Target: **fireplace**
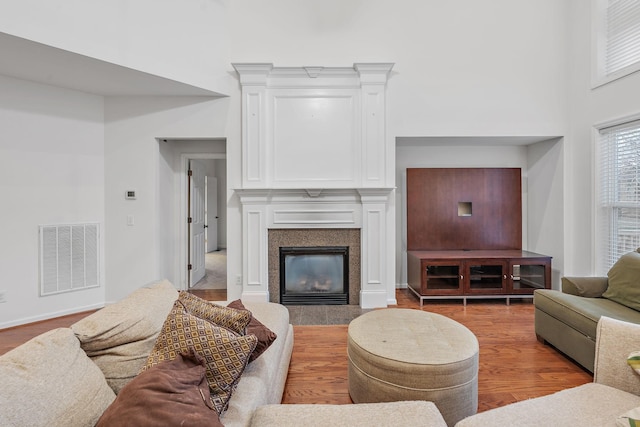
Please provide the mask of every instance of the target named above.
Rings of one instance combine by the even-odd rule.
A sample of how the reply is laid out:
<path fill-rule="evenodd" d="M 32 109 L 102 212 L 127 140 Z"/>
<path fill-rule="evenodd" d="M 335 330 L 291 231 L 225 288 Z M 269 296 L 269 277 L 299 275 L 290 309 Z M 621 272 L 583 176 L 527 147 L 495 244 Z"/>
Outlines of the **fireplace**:
<path fill-rule="evenodd" d="M 285 305 L 348 304 L 349 276 L 348 267 L 349 249 L 346 245 L 338 247 L 279 247 L 280 269 L 280 302 Z"/>
<path fill-rule="evenodd" d="M 338 229 L 319 228 L 315 229 L 268 229 L 268 246 L 269 298 L 271 302 L 286 304 L 281 297 L 283 272 L 286 267 L 280 251 L 284 249 L 295 255 L 304 255 L 311 251 L 325 251 L 334 258 L 342 258 L 343 270 L 342 283 L 345 288 L 343 292 L 346 298 L 345 304 L 360 305 L 361 277 L 361 246 L 360 229 Z M 328 302 L 317 302 L 321 304 L 337 304 Z M 294 304 L 301 304 L 299 301 Z"/>
<path fill-rule="evenodd" d="M 386 130 L 386 85 L 393 63 L 357 63 L 350 67 L 275 67 L 269 63 L 234 64 L 242 89 L 242 151 L 241 185 L 233 190 L 242 208 L 242 272 L 235 279 L 243 287 L 241 297 L 248 301 L 268 301 L 280 303 L 279 247 L 349 246 L 348 275 L 348 303 L 366 308 L 384 307 L 395 302 L 395 206 L 394 141 Z"/>

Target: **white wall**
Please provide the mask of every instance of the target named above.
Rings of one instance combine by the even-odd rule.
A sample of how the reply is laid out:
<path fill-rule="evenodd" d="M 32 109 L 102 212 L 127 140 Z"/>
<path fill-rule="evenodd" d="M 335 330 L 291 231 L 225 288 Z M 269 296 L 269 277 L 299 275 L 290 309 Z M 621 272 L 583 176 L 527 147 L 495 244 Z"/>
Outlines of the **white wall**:
<path fill-rule="evenodd" d="M 567 2 L 554 0 L 486 1 L 460 0 L 453 2 L 407 0 L 394 2 L 379 0 L 330 0 L 320 3 L 309 0 L 275 0 L 267 3 L 257 0 L 238 0 L 229 5 L 230 30 L 232 62 L 272 62 L 277 66 L 321 65 L 326 66 L 349 66 L 355 62 L 395 62 L 387 87 L 387 138 L 419 136 L 513 136 L 564 135 L 567 129 L 568 109 L 566 83 L 566 40 Z M 403 147 L 387 154 L 396 168 L 391 177 L 407 167 L 452 166 L 503 166 L 527 168 L 527 156 L 524 147 Z M 406 264 L 403 258 L 403 225 L 402 196 L 398 190 L 395 199 L 396 230 L 388 238 L 396 243 L 396 279 L 399 284 L 406 283 Z M 562 223 L 562 209 L 551 213 L 551 221 Z M 396 175 L 396 186 L 401 188 L 400 175 Z M 562 174 L 554 176 L 561 181 L 554 184 L 562 186 Z"/>
<path fill-rule="evenodd" d="M 105 100 L 105 196 L 107 237 L 106 242 L 107 258 L 106 262 L 107 300 L 114 301 L 124 297 L 134 289 L 148 282 L 166 277 L 179 287 L 184 286 L 184 280 L 177 276 L 179 258 L 176 254 L 178 243 L 178 217 L 179 201 L 174 196 L 179 189 L 176 180 L 175 154 L 163 147 L 156 138 L 182 139 L 197 138 L 219 139 L 225 137 L 228 105 L 228 99 L 208 100 L 200 98 L 138 97 L 113 97 Z M 240 255 L 230 254 L 230 271 L 235 275 L 239 270 Z M 125 200 L 124 193 L 127 189 L 135 189 L 138 195 L 135 201 Z M 128 226 L 126 220 L 128 215 L 134 215 L 136 225 Z M 228 156 L 230 161 L 239 162 L 231 152 Z M 232 234 L 234 224 L 229 221 Z"/>
<path fill-rule="evenodd" d="M 183 1 L 163 0 L 117 0 L 101 1 L 65 0 L 52 2 L 44 0 L 3 0 L 0 9 L 0 31 L 23 38 L 145 72 L 224 93 L 228 82 L 225 74 L 228 45 L 225 14 L 225 0 L 187 0 Z"/>
<path fill-rule="evenodd" d="M 565 269 L 565 243 L 562 237 L 567 226 L 564 210 L 565 180 L 564 138 L 557 138 L 526 146 L 527 162 L 526 183 L 523 187 L 526 192 L 526 229 L 527 241 L 523 243 L 523 248 L 538 253 L 552 256 L 552 288 L 559 290 L 561 286 L 560 279 Z"/>
<path fill-rule="evenodd" d="M 39 298 L 39 225 L 87 222 L 99 222 L 104 237 L 104 151 L 103 101 L 102 97 L 87 94 L 0 76 L 0 127 L 2 134 L 0 141 L 0 197 L 1 201 L 0 242 L 0 291 L 5 291 L 7 303 L 0 304 L 0 328 L 98 307 L 103 304 L 105 295 L 104 276 L 100 278 L 101 287 Z M 101 247 L 100 263 L 104 265 L 104 252 Z"/>
<path fill-rule="evenodd" d="M 555 0 L 464 0 L 448 1 L 400 0 L 328 0 L 321 2 L 310 0 L 236 0 L 228 5 L 232 62 L 272 62 L 277 66 L 321 65 L 326 66 L 349 66 L 356 62 L 395 62 L 388 86 L 388 132 L 390 136 L 497 135 L 559 135 L 564 133 L 567 119 L 565 42 L 566 36 L 566 2 Z"/>
<path fill-rule="evenodd" d="M 227 213 L 226 209 L 227 195 L 227 164 L 226 159 L 222 160 L 215 160 L 219 191 L 218 192 L 218 245 L 220 249 L 227 249 Z"/>
<path fill-rule="evenodd" d="M 566 232 L 564 236 L 565 250 L 567 260 L 565 274 L 572 275 L 604 274 L 595 270 L 595 241 L 594 192 L 596 183 L 594 181 L 594 125 L 640 113 L 640 104 L 637 97 L 640 92 L 640 73 L 636 73 L 594 89 L 591 88 L 591 2 L 580 0 L 569 0 L 571 18 L 568 22 L 569 58 L 570 67 L 568 84 L 570 104 L 570 126 L 565 146 L 566 172 L 565 205 Z"/>
<path fill-rule="evenodd" d="M 478 150 L 495 158 L 494 163 L 508 163 L 516 157 L 526 168 L 537 169 L 531 162 L 559 149 L 563 164 L 553 171 L 564 179 L 546 183 L 565 203 L 556 211 L 538 201 L 544 219 L 540 226 L 547 237 L 557 229 L 545 227 L 558 219 L 564 226 L 564 264 L 567 275 L 589 273 L 593 270 L 593 124 L 639 111 L 640 75 L 631 76 L 592 91 L 590 87 L 590 2 L 583 0 L 457 0 L 452 2 L 409 0 L 323 0 L 241 0 L 139 1 L 87 2 L 78 0 L 52 3 L 34 0 L 11 0 L 1 5 L 0 31 L 189 83 L 215 86 L 222 77 L 231 97 L 218 101 L 177 98 L 114 98 L 105 100 L 104 186 L 97 184 L 101 163 L 86 171 L 93 178 L 90 192 L 78 181 L 61 185 L 65 198 L 81 200 L 68 206 L 55 202 L 46 213 L 33 201 L 26 219 L 11 212 L 2 216 L 19 224 L 6 232 L 21 233 L 42 221 L 78 220 L 101 215 L 105 222 L 106 300 L 115 300 L 144 283 L 175 272 L 167 263 L 175 237 L 170 231 L 173 205 L 161 189 L 172 181 L 171 168 L 161 153 L 155 137 L 210 137 L 227 139 L 228 180 L 227 191 L 229 278 L 242 273 L 240 207 L 233 189 L 241 187 L 240 116 L 240 90 L 231 62 L 272 62 L 278 66 L 349 66 L 356 62 L 396 62 L 387 89 L 387 139 L 405 136 L 502 136 L 563 135 L 562 144 L 521 155 L 519 148 Z M 26 152 L 45 152 L 41 139 L 70 134 L 74 144 L 102 145 L 101 98 L 53 88 L 3 81 L 0 118 L 12 130 L 3 141 L 1 162 L 15 168 Z M 34 241 L 12 235 L 12 244 L 0 244 L 4 277 L 0 286 L 10 288 L 9 298 L 31 292 L 26 317 L 89 305 L 105 299 L 88 291 L 74 293 L 71 299 L 42 305 L 32 290 L 33 276 L 23 291 L 22 284 L 34 270 Z M 42 200 L 47 200 L 50 179 L 42 176 L 45 166 L 35 162 L 34 187 Z M 57 140 L 50 156 L 78 159 L 68 140 Z M 438 153 L 439 166 L 448 165 L 462 150 L 452 149 Z M 13 175 L 2 180 L 2 191 L 18 201 L 17 187 L 6 184 Z M 0 316 L 20 317 L 12 304 L 0 305 Z M 125 189 L 136 188 L 139 198 L 131 204 L 123 199 Z M 84 156 L 71 170 L 85 172 L 83 165 L 100 157 Z M 126 226 L 126 215 L 135 215 L 135 226 Z M 232 288 L 228 298 L 239 297 L 241 289 Z M 550 247 L 549 237 L 541 238 L 540 247 Z M 434 163 L 429 152 L 420 163 Z M 41 214 L 53 218 L 29 218 Z"/>

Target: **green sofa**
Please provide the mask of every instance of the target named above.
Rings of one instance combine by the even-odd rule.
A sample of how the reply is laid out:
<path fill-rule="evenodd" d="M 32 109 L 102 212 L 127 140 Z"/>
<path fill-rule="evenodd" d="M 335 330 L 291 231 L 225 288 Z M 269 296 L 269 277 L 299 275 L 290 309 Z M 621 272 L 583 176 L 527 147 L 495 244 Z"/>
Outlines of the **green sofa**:
<path fill-rule="evenodd" d="M 640 324 L 640 253 L 636 251 L 624 255 L 612 266 L 606 277 L 562 277 L 562 292 L 554 290 L 535 290 L 534 295 L 535 317 L 535 331 L 539 340 L 550 344 L 591 372 L 594 368 L 596 328 L 599 319 L 604 316 L 632 323 Z"/>

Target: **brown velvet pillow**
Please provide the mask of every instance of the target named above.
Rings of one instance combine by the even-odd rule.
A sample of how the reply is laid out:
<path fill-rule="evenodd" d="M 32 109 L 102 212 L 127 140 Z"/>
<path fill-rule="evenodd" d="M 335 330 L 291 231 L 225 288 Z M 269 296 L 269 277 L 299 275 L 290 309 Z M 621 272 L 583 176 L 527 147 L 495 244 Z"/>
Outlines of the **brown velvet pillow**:
<path fill-rule="evenodd" d="M 138 375 L 121 390 L 116 399 L 101 416 L 96 427 L 145 426 L 173 426 L 216 427 L 223 426 L 216 411 L 210 401 L 210 393 L 205 374 L 205 360 L 194 354 L 184 355 L 179 353 L 176 358 L 170 361 L 161 363 Z"/>
<path fill-rule="evenodd" d="M 251 315 L 251 320 L 247 326 L 246 333 L 255 335 L 258 339 L 258 343 L 249 360 L 249 363 L 253 361 L 260 356 L 263 352 L 267 350 L 277 337 L 277 335 L 254 317 Z M 227 307 L 235 308 L 235 309 L 248 311 L 239 299 L 228 304 Z"/>

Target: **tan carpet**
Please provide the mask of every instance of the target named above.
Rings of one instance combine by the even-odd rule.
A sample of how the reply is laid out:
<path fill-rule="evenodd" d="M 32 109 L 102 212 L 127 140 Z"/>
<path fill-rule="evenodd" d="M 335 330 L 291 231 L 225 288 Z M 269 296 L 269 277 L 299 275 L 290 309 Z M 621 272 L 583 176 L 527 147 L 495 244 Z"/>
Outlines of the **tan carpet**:
<path fill-rule="evenodd" d="M 226 249 L 212 252 L 205 254 L 205 276 L 191 288 L 193 289 L 227 289 L 227 256 Z"/>

